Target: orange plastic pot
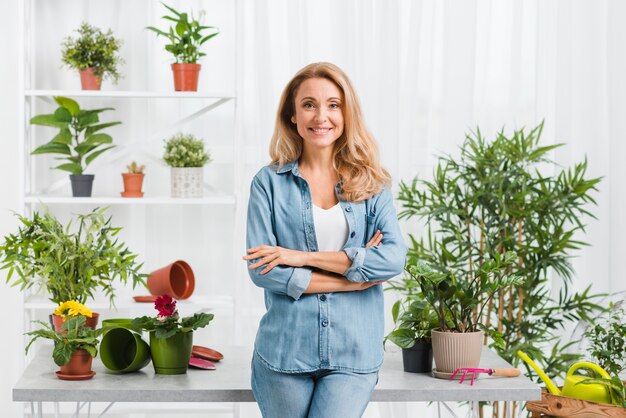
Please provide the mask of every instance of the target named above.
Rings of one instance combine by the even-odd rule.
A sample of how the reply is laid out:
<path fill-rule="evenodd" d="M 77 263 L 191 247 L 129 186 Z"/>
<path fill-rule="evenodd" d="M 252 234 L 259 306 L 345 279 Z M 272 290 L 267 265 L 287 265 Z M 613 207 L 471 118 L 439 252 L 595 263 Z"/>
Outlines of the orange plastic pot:
<path fill-rule="evenodd" d="M 193 271 L 187 262 L 182 260 L 178 260 L 151 273 L 147 281 L 147 285 L 149 290 L 152 295 L 159 296 L 167 294 L 176 299 L 186 299 L 190 297 L 194 290 L 195 286 L 195 279 Z"/>
<path fill-rule="evenodd" d="M 144 178 L 144 173 L 122 173 L 123 180 L 124 186 L 124 192 L 120 192 L 122 197 L 143 197 L 142 186 Z"/>
<path fill-rule="evenodd" d="M 80 75 L 81 83 L 82 90 L 101 90 L 102 77 L 95 74 L 94 71 L 94 67 L 90 67 L 79 71 Z"/>
<path fill-rule="evenodd" d="M 80 349 L 73 353 L 69 362 L 65 365 L 60 367 L 60 369 L 57 373 L 57 375 L 60 379 L 69 380 L 79 380 L 92 378 L 94 374 L 91 369 L 93 357 L 86 350 Z"/>
<path fill-rule="evenodd" d="M 197 91 L 199 74 L 201 68 L 201 64 L 171 64 L 174 78 L 174 85 L 175 91 Z"/>
<path fill-rule="evenodd" d="M 86 317 L 85 326 L 94 329 L 98 326 L 99 314 L 95 312 L 92 312 L 92 317 Z M 61 332 L 61 328 L 64 322 L 63 317 L 58 315 L 52 314 L 52 321 L 55 331 Z M 63 333 L 67 333 L 67 331 L 63 331 Z"/>

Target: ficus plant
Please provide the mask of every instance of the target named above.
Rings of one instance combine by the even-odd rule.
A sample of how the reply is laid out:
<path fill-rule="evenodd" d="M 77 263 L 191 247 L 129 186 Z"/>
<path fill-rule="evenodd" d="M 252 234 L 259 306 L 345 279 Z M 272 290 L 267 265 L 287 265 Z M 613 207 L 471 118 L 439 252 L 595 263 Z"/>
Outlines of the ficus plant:
<path fill-rule="evenodd" d="M 31 124 L 51 127 L 59 130 L 57 134 L 48 142 L 36 148 L 32 153 L 33 155 L 42 154 L 57 154 L 61 156 L 56 159 L 68 161 L 53 168 L 66 171 L 74 175 L 81 175 L 92 161 L 106 151 L 114 147 L 111 135 L 100 131 L 109 127 L 121 124 L 120 121 L 101 123 L 98 114 L 114 108 L 105 108 L 88 110 L 82 109 L 76 101 L 66 97 L 58 96 L 54 98 L 59 107 L 51 114 L 43 114 L 35 116 L 29 120 Z"/>
<path fill-rule="evenodd" d="M 590 320 L 605 308 L 596 303 L 601 295 L 592 295 L 589 287 L 581 292 L 572 292 L 573 271 L 570 262 L 573 251 L 587 244 L 579 239 L 585 228 L 584 220 L 594 215 L 588 210 L 595 202 L 593 195 L 601 178 L 587 178 L 587 160 L 561 170 L 548 157 L 549 153 L 563 144 L 540 146 L 543 123 L 532 129 L 515 130 L 510 136 L 500 131 L 492 141 L 486 140 L 479 130 L 466 136 L 458 157 L 440 156 L 432 180 L 413 179 L 410 183 L 401 182 L 398 199 L 403 205 L 398 217 L 409 220 L 416 218 L 425 222 L 425 234 L 419 238 L 410 236 L 409 260 L 422 260 L 434 273 L 425 273 L 416 266 L 412 268 L 415 274 L 443 276 L 456 271 L 466 272 L 454 276 L 456 288 L 467 293 L 466 289 L 487 260 L 498 254 L 512 262 L 506 262 L 506 272 L 518 278 L 496 290 L 493 298 L 487 292 L 471 294 L 479 304 L 466 319 L 493 328 L 502 335 L 502 346 L 491 343 L 499 355 L 512 364 L 518 365 L 517 350 L 525 350 L 543 364 L 548 374 L 563 375 L 571 362 L 580 356 L 568 353 L 568 347 L 579 342 L 573 339 L 561 344 L 560 337 L 568 321 Z M 560 289 L 554 297 L 551 289 L 555 284 Z M 515 251 L 514 261 L 504 254 Z"/>

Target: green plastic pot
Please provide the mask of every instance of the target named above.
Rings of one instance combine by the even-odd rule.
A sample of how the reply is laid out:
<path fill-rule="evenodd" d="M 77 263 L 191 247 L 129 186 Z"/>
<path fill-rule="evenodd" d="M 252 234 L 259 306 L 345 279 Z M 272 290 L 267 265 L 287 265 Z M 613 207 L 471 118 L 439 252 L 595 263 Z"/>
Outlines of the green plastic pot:
<path fill-rule="evenodd" d="M 114 318 L 112 319 L 106 319 L 102 321 L 102 327 L 106 327 L 117 328 L 119 327 L 128 329 L 137 333 L 142 334 L 143 332 L 142 328 L 137 326 L 133 326 L 131 323 L 133 319 L 131 318 Z M 105 331 L 105 335 L 106 333 L 109 331 Z"/>
<path fill-rule="evenodd" d="M 185 374 L 187 370 L 192 351 L 193 341 L 193 332 L 179 332 L 168 338 L 164 339 L 155 338 L 154 332 L 150 332 L 150 346 L 155 372 L 159 374 Z"/>
<path fill-rule="evenodd" d="M 150 348 L 140 335 L 128 329 L 120 327 L 109 330 L 102 338 L 100 349 L 100 356 L 103 364 L 110 370 L 116 373 L 125 373 L 138 371 L 147 365 L 150 361 Z"/>

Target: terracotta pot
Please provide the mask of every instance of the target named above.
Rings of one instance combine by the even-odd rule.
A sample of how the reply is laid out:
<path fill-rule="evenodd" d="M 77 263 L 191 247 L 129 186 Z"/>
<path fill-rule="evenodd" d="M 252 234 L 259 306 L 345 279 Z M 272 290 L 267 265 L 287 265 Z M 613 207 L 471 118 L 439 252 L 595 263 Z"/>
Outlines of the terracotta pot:
<path fill-rule="evenodd" d="M 176 299 L 186 299 L 190 297 L 194 290 L 195 286 L 195 279 L 193 271 L 187 262 L 182 260 L 178 260 L 173 263 L 152 272 L 147 281 L 147 285 L 152 295 L 158 296 L 167 294 Z"/>
<path fill-rule="evenodd" d="M 142 186 L 145 174 L 141 173 L 122 173 L 123 180 L 124 186 L 124 192 L 120 192 L 122 197 L 143 197 Z"/>
<path fill-rule="evenodd" d="M 79 71 L 80 75 L 81 82 L 81 86 L 83 90 L 101 90 L 102 77 L 94 74 L 94 67 L 90 67 Z"/>
<path fill-rule="evenodd" d="M 175 91 L 197 91 L 199 73 L 201 68 L 201 64 L 171 64 L 174 77 L 174 83 Z"/>
<path fill-rule="evenodd" d="M 98 322 L 99 318 L 99 314 L 95 312 L 92 312 L 92 318 L 86 317 L 85 326 L 89 327 L 93 329 L 96 329 Z M 52 314 L 52 321 L 55 331 L 61 332 L 61 327 L 64 321 L 62 316 Z M 63 333 L 67 333 L 67 331 L 63 331 Z"/>
<path fill-rule="evenodd" d="M 69 362 L 65 365 L 60 367 L 59 374 L 67 376 L 69 375 L 86 376 L 90 375 L 92 373 L 91 369 L 93 357 L 85 350 L 81 349 L 74 352 Z"/>
<path fill-rule="evenodd" d="M 483 331 L 465 333 L 443 332 L 433 330 L 431 333 L 433 352 L 436 369 L 439 374 L 450 374 L 455 372 L 457 368 L 466 367 L 478 367 L 481 355 L 484 335 Z M 435 377 L 440 377 L 436 373 Z"/>

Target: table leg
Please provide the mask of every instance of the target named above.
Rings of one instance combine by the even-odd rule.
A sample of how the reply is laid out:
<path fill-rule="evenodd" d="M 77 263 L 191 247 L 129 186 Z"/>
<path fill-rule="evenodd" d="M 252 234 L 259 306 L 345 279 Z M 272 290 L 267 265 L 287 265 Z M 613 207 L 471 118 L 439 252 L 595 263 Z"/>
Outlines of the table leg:
<path fill-rule="evenodd" d="M 513 405 L 511 401 L 506 401 L 506 418 L 511 418 L 512 416 L 512 411 Z"/>
<path fill-rule="evenodd" d="M 37 417 L 39 418 L 43 418 L 42 403 L 42 401 L 38 401 L 38 412 Z"/>
<path fill-rule="evenodd" d="M 28 402 L 30 403 L 31 417 L 35 418 L 35 413 L 34 402 L 30 401 L 32 402 Z"/>
<path fill-rule="evenodd" d="M 241 410 L 240 403 L 236 402 L 234 403 L 233 412 L 233 417 L 236 418 L 240 418 L 241 416 Z"/>
<path fill-rule="evenodd" d="M 114 402 L 110 402 L 107 406 L 98 416 L 98 418 L 100 418 L 105 415 L 105 413 L 116 403 Z"/>
<path fill-rule="evenodd" d="M 88 405 L 87 418 L 91 418 L 91 402 L 89 402 Z"/>

